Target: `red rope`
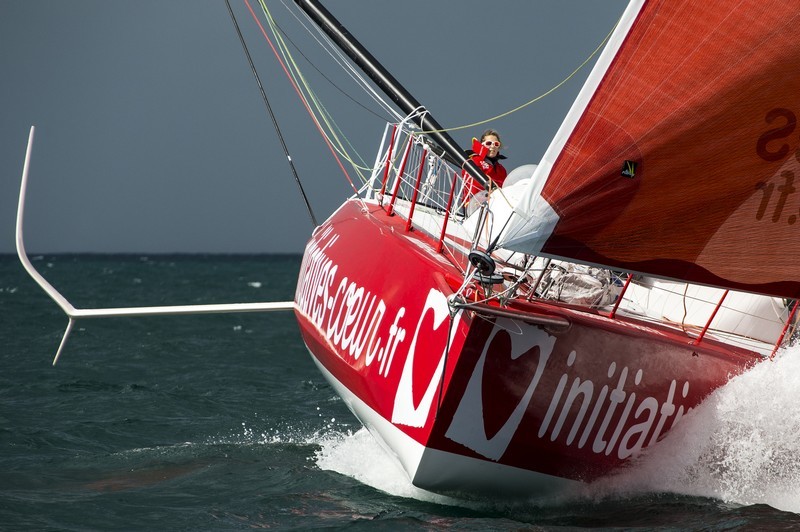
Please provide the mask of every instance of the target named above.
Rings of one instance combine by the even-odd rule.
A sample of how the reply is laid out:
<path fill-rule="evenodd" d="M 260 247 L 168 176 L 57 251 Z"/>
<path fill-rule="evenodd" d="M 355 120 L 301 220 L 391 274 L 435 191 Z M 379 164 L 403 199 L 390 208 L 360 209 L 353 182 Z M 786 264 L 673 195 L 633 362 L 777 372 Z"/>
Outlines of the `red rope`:
<path fill-rule="evenodd" d="M 263 27 L 259 19 L 252 8 L 248 0 L 244 0 L 245 3 L 252 16 L 272 50 L 276 58 L 302 102 L 337 163 L 355 192 L 358 193 L 357 189 L 339 157 L 324 131 L 302 92 L 295 82 L 272 41 Z"/>

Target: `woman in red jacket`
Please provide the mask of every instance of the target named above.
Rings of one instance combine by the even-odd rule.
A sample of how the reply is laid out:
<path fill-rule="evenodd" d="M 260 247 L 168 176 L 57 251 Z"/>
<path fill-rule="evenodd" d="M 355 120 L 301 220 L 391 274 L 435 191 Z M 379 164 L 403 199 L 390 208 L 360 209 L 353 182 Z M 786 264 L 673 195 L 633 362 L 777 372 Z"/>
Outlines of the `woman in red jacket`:
<path fill-rule="evenodd" d="M 477 164 L 490 179 L 490 184 L 489 191 L 501 187 L 507 176 L 507 172 L 500 160 L 507 158 L 499 153 L 502 146 L 498 132 L 492 129 L 487 129 L 482 135 L 479 142 L 473 138 L 473 148 L 466 151 L 467 155 Z M 466 176 L 467 195 L 466 200 L 471 200 L 472 197 L 484 190 L 483 186 L 471 177 Z"/>

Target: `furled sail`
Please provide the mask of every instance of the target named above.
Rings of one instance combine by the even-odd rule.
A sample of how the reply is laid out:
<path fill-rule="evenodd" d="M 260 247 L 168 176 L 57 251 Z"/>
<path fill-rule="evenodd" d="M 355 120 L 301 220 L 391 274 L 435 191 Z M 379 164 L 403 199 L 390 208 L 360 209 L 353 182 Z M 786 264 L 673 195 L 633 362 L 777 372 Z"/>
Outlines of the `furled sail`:
<path fill-rule="evenodd" d="M 628 7 L 614 35 L 546 154 L 500 243 L 502 247 L 730 288 L 800 298 L 800 178 L 800 128 L 797 120 L 800 110 L 800 0 L 740 0 L 734 1 L 636 0 Z"/>

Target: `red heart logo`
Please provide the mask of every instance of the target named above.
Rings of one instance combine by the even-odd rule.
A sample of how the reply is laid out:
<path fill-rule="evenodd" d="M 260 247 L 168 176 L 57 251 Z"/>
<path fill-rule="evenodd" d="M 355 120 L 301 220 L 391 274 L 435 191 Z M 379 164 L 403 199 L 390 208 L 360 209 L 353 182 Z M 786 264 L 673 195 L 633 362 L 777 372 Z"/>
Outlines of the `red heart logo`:
<path fill-rule="evenodd" d="M 541 353 L 538 345 L 534 346 L 523 354 L 516 358 L 512 358 L 511 339 L 508 332 L 504 330 L 498 330 L 487 347 L 487 351 L 482 374 L 482 398 L 484 430 L 488 441 L 494 437 L 508 420 L 514 410 L 518 406 L 535 375 Z"/>
<path fill-rule="evenodd" d="M 414 409 L 418 408 L 430 384 L 447 343 L 447 338 L 449 327 L 449 321 L 445 319 L 439 324 L 438 328 L 435 328 L 434 312 L 426 312 L 419 328 L 419 334 L 416 345 L 416 351 L 413 363 L 412 398 Z"/>

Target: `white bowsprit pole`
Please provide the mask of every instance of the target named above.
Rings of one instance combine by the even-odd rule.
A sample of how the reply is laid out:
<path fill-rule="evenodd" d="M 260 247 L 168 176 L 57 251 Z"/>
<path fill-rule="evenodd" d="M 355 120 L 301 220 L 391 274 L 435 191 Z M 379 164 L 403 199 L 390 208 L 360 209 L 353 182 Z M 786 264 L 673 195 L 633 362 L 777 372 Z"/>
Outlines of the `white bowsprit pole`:
<path fill-rule="evenodd" d="M 31 153 L 35 130 L 33 125 L 30 130 L 22 176 L 16 222 L 16 247 L 18 256 L 24 268 L 33 279 L 65 313 L 69 321 L 52 364 L 56 364 L 66 344 L 67 339 L 73 328 L 75 321 L 79 319 L 136 316 L 171 315 L 206 314 L 259 312 L 295 310 L 294 301 L 197 305 L 81 309 L 77 309 L 34 268 L 26 254 L 23 237 L 23 224 L 25 200 Z"/>

